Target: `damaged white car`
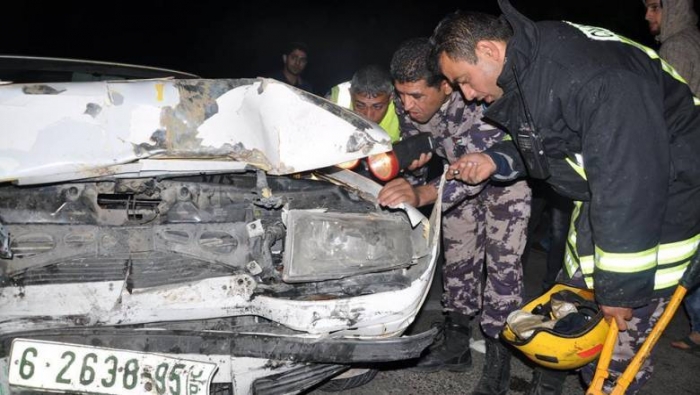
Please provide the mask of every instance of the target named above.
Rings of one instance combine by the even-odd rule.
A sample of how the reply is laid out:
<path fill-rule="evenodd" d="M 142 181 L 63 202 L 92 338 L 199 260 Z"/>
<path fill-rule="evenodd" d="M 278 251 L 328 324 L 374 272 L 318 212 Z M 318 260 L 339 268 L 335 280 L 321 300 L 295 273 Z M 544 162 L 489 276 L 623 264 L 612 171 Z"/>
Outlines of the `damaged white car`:
<path fill-rule="evenodd" d="M 335 389 L 362 382 L 373 371 L 346 370 L 374 363 L 415 358 L 432 342 L 436 330 L 409 336 L 400 336 L 414 319 L 425 298 L 432 279 L 439 244 L 440 204 L 436 204 L 429 220 L 412 207 L 389 211 L 375 203 L 379 185 L 350 171 L 328 166 L 392 149 L 387 135 L 376 125 L 322 99 L 273 80 L 154 79 L 133 81 L 8 84 L 0 87 L 0 387 L 0 394 L 56 392 L 114 394 L 295 394 L 344 373 Z"/>

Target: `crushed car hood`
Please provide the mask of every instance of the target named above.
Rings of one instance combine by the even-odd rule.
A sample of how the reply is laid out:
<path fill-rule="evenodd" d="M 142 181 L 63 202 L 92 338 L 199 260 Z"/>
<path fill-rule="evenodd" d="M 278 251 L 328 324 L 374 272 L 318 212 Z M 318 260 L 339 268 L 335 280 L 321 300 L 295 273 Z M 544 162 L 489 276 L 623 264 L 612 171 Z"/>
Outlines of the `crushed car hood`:
<path fill-rule="evenodd" d="M 391 150 L 390 138 L 380 127 L 335 104 L 277 81 L 260 79 L 219 80 L 194 79 L 188 80 L 155 80 L 70 83 L 14 84 L 0 87 L 0 181 L 33 184 L 109 176 L 237 171 L 252 166 L 276 175 L 296 173 L 320 168 Z"/>

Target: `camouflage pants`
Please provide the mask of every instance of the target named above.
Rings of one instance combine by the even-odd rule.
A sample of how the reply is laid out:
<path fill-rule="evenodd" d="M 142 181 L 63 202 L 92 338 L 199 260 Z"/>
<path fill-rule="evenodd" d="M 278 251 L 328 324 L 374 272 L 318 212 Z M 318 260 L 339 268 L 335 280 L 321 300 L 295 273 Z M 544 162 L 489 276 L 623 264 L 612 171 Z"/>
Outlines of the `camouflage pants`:
<path fill-rule="evenodd" d="M 496 338 L 503 327 L 508 314 L 519 307 L 522 301 L 523 281 L 521 258 L 525 246 L 528 221 L 530 214 L 531 192 L 524 180 L 507 186 L 489 185 L 480 193 L 445 213 L 443 219 L 443 234 L 444 256 L 443 277 L 444 283 L 443 304 L 446 311 L 453 311 L 470 316 L 475 316 L 481 311 L 480 324 L 486 336 Z"/>
<path fill-rule="evenodd" d="M 618 338 L 608 370 L 611 376 L 606 380 L 603 388 L 606 393 L 610 393 L 616 380 L 624 371 L 651 331 L 669 302 L 669 298 L 653 298 L 648 305 L 633 309 L 633 318 L 627 322 L 628 328 L 625 332 L 619 332 Z M 636 394 L 650 377 L 653 371 L 653 363 L 650 355 L 646 360 L 625 393 L 629 395 Z M 584 288 L 586 287 L 579 269 L 571 279 L 567 278 L 564 270 L 560 274 L 560 280 L 571 285 Z M 598 360 L 581 368 L 581 376 L 588 386 L 592 380 Z"/>

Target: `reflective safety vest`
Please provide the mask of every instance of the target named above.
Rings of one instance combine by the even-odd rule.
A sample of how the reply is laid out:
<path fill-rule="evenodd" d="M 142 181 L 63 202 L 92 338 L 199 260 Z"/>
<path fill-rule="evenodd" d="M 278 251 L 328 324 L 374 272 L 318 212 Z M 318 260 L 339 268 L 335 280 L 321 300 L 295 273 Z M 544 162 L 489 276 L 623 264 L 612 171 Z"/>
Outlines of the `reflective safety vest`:
<path fill-rule="evenodd" d="M 390 100 L 389 106 L 385 115 L 379 124 L 379 126 L 387 132 L 393 144 L 400 140 L 399 122 L 395 107 L 393 100 Z M 330 100 L 334 103 L 348 109 L 353 110 L 350 89 L 351 83 L 348 81 L 335 86 L 331 90 Z"/>
<path fill-rule="evenodd" d="M 660 291 L 677 286 L 691 259 L 700 244 L 700 234 L 684 240 L 661 244 L 647 250 L 628 253 L 621 253 L 607 252 L 595 245 L 592 255 L 581 255 L 577 250 L 577 231 L 575 226 L 583 210 L 585 202 L 575 201 L 567 240 L 564 267 L 570 277 L 580 268 L 587 286 L 594 289 L 593 273 L 597 269 L 605 270 L 610 272 L 627 273 L 639 272 L 655 268 L 654 291 Z M 587 179 L 580 154 L 575 154 L 576 161 L 566 158 L 567 163 L 585 180 Z"/>

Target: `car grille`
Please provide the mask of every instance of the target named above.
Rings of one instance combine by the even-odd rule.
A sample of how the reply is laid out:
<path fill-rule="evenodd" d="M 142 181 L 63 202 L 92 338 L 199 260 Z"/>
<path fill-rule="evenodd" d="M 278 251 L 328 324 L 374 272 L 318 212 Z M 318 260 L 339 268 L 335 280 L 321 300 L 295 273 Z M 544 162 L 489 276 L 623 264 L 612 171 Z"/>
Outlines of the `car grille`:
<path fill-rule="evenodd" d="M 127 278 L 127 288 L 143 288 L 199 280 L 211 277 L 226 276 L 233 274 L 236 270 L 232 267 L 168 253 L 152 253 L 142 257 L 137 256 L 127 259 L 92 258 L 88 259 L 75 259 L 46 266 L 28 269 L 9 277 L 12 283 L 25 286 L 34 285 L 96 282 L 121 281 Z"/>

